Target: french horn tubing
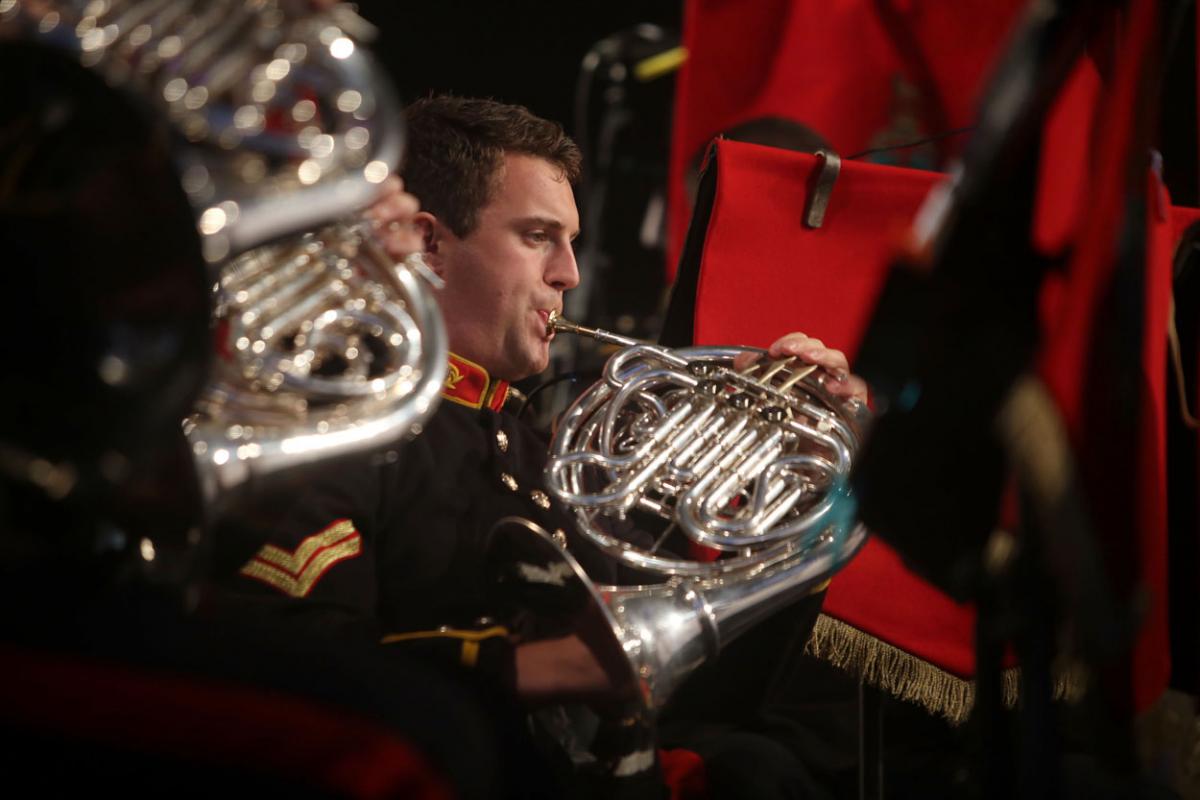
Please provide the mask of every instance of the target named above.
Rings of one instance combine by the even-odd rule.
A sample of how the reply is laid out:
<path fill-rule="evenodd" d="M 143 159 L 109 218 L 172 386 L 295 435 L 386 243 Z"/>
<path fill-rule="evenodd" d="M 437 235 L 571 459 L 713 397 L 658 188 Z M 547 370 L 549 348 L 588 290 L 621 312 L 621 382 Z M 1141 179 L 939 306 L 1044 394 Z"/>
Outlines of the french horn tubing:
<path fill-rule="evenodd" d="M 684 678 L 733 639 L 776 610 L 820 586 L 847 563 L 865 543 L 868 531 L 855 519 L 855 502 L 846 478 L 870 417 L 864 403 L 832 394 L 824 387 L 831 374 L 796 359 L 760 360 L 742 370 L 732 367 L 736 356 L 759 349 L 735 347 L 691 347 L 671 349 L 580 326 L 552 315 L 547 329 L 585 335 L 622 347 L 605 364 L 603 377 L 578 398 L 559 422 L 544 475 L 548 491 L 573 514 L 579 532 L 611 557 L 644 578 L 625 586 L 597 585 L 562 545 L 527 521 L 511 519 L 496 527 L 491 544 L 497 587 L 517 602 L 552 588 L 562 602 L 604 620 L 601 648 L 612 658 L 625 660 L 645 712 L 659 710 Z"/>
<path fill-rule="evenodd" d="M 835 512 L 851 500 L 845 481 L 869 415 L 864 403 L 830 394 L 825 387 L 830 373 L 796 359 L 760 360 L 739 371 L 731 366 L 737 355 L 764 351 L 738 347 L 694 347 L 671 349 L 576 325 L 553 314 L 548 324 L 552 330 L 590 336 L 622 347 L 605 365 L 603 378 L 582 394 L 559 422 L 545 476 L 550 493 L 574 512 L 581 532 L 606 552 L 634 568 L 667 574 L 710 577 L 773 563 L 815 545 L 827 532 Z M 661 519 L 697 546 L 722 554 L 708 561 L 664 554 L 665 536 L 641 548 L 615 534 L 637 512 Z"/>
<path fill-rule="evenodd" d="M 194 412 L 184 423 L 210 503 L 245 483 L 315 460 L 397 443 L 417 433 L 436 405 L 447 366 L 447 340 L 430 281 L 437 280 L 417 257 L 395 265 L 360 214 L 400 162 L 404 135 L 399 104 L 386 76 L 361 46 L 374 30 L 347 5 L 315 12 L 308 3 L 273 0 L 0 0 L 0 32 L 66 50 L 169 124 L 180 181 L 195 210 L 202 247 L 213 280 L 216 365 Z"/>

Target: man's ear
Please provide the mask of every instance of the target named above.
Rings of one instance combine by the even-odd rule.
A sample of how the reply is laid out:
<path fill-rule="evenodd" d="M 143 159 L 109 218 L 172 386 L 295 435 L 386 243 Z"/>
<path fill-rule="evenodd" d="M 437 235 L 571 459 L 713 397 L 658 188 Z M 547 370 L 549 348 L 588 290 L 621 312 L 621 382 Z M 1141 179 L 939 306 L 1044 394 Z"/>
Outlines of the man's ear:
<path fill-rule="evenodd" d="M 440 276 L 442 272 L 442 261 L 440 251 L 440 245 L 444 236 L 443 229 L 438 220 L 432 213 L 425 211 L 419 211 L 414 216 L 412 222 L 421 237 L 425 255 L 425 263 Z"/>

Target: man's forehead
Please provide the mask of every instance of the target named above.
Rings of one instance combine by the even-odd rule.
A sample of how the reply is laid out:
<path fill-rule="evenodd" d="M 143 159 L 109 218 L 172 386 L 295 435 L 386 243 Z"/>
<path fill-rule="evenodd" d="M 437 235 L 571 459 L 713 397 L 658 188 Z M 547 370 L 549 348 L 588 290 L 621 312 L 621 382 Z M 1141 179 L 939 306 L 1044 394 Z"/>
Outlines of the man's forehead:
<path fill-rule="evenodd" d="M 579 220 L 572 187 L 559 166 L 542 158 L 520 154 L 507 154 L 498 176 L 496 188 L 489 202 L 483 209 L 484 214 L 499 214 L 510 220 L 527 219 L 565 228 L 572 234 L 578 232 Z"/>

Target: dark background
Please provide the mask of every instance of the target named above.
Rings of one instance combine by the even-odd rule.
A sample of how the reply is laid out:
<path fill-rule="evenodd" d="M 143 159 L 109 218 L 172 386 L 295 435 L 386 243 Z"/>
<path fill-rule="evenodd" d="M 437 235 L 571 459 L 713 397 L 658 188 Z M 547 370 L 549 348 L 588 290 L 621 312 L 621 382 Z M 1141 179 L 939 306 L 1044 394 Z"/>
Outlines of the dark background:
<path fill-rule="evenodd" d="M 669 74 L 649 82 L 612 78 L 611 67 L 619 62 L 627 72 L 644 58 L 667 49 L 679 40 L 684 0 L 617 0 L 601 3 L 569 3 L 558 0 L 520 0 L 490 3 L 453 0 L 413 7 L 377 0 L 359 3 L 360 13 L 379 28 L 379 38 L 369 46 L 390 74 L 405 102 L 434 92 L 483 97 L 524 105 L 540 116 L 560 122 L 584 151 L 584 178 L 577 191 L 583 232 L 577 243 L 578 259 L 592 289 L 583 286 L 573 293 L 568 315 L 578 321 L 648 339 L 657 335 L 659 315 L 665 302 L 663 230 L 649 244 L 639 236 L 655 198 L 665 186 L 675 74 Z M 599 68 L 586 74 L 580 68 L 586 54 L 605 38 L 623 42 L 616 55 L 605 55 Z M 590 365 L 591 341 L 575 340 L 559 358 L 576 365 Z M 635 27 L 648 24 L 662 29 L 663 39 L 650 44 L 631 34 Z M 606 147 L 599 146 L 601 130 L 610 130 Z"/>
<path fill-rule="evenodd" d="M 575 135 L 573 98 L 583 56 L 598 40 L 641 23 L 653 23 L 676 35 L 681 30 L 683 0 L 608 0 L 604 2 L 563 2 L 559 0 L 513 0 L 509 2 L 481 2 L 477 0 L 443 0 L 437 3 L 401 4 L 391 0 L 367 0 L 359 3 L 361 14 L 380 28 L 380 38 L 371 48 L 384 62 L 405 100 L 434 91 L 480 96 L 526 105 L 539 115 L 562 122 L 570 134 Z M 1196 28 L 1194 3 L 1174 4 L 1168 24 L 1174 35 L 1164 35 L 1163 47 L 1170 55 L 1165 78 L 1159 138 L 1165 161 L 1166 179 L 1175 203 L 1194 206 L 1200 203 L 1198 188 L 1196 99 Z"/>
<path fill-rule="evenodd" d="M 563 2 L 559 0 L 516 0 L 509 2 L 480 2 L 476 0 L 443 0 L 435 3 L 401 4 L 391 0 L 370 0 L 358 3 L 362 15 L 380 28 L 380 37 L 370 48 L 385 64 L 405 99 L 416 98 L 432 91 L 484 97 L 525 105 L 540 116 L 559 121 L 573 134 L 573 95 L 583 57 L 598 40 L 641 23 L 653 23 L 676 32 L 680 30 L 683 0 L 608 0 L 604 2 Z"/>

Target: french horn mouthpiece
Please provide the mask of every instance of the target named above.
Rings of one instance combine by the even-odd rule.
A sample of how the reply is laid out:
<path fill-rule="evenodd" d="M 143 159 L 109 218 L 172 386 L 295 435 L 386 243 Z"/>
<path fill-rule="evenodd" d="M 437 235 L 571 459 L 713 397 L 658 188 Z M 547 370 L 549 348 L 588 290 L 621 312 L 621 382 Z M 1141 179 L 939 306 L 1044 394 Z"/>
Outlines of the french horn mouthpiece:
<path fill-rule="evenodd" d="M 571 322 L 565 318 L 557 310 L 551 310 L 547 318 L 546 331 L 547 335 L 553 332 L 569 333 L 589 337 L 599 341 L 623 347 L 646 344 L 647 343 L 597 328 L 591 328 Z"/>

